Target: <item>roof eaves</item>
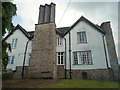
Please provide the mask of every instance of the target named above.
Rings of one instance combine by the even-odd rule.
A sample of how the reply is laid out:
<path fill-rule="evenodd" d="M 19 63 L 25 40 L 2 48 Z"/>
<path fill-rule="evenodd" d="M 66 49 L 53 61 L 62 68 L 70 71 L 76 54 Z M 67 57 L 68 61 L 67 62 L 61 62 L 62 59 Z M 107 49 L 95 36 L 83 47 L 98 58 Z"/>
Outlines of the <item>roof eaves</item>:
<path fill-rule="evenodd" d="M 83 16 L 81 16 L 69 29 L 67 32 L 66 31 L 64 37 L 69 31 L 70 33 L 70 30 L 74 28 L 80 21 L 85 21 L 93 27 L 103 34 L 105 34 L 105 32 L 99 27 L 98 27 L 90 21 Z"/>
<path fill-rule="evenodd" d="M 56 34 L 57 34 L 62 37 L 63 37 L 63 36 L 56 27 Z"/>
<path fill-rule="evenodd" d="M 27 31 L 18 24 L 15 28 L 16 29 L 14 29 L 2 40 L 4 41 L 10 36 L 18 29 L 20 29 L 25 36 L 29 39 L 31 38 L 29 37 Z"/>

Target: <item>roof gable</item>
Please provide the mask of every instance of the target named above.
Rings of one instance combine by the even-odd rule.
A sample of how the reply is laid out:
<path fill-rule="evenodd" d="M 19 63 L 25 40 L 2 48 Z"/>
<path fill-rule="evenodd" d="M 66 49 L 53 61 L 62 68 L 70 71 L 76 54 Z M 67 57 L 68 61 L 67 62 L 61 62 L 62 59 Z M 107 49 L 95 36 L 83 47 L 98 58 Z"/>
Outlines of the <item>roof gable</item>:
<path fill-rule="evenodd" d="M 94 30 L 98 30 L 100 33 L 105 34 L 105 33 L 101 28 L 94 24 L 90 21 L 84 17 L 82 16 L 69 28 L 70 29 L 66 31 L 64 35 L 64 36 L 74 28 L 80 21 L 84 21 L 94 28 L 96 29 Z"/>
<path fill-rule="evenodd" d="M 29 39 L 31 39 L 31 38 L 27 31 L 18 24 L 15 28 L 15 29 L 10 32 L 3 40 L 4 41 L 9 37 L 18 29 Z"/>

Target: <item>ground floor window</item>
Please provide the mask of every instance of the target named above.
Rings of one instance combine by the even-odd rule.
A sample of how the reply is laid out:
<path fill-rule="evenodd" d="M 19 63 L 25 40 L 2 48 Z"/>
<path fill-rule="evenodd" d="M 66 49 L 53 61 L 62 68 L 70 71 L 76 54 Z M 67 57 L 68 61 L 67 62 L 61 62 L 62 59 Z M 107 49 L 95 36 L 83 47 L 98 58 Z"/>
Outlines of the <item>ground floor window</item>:
<path fill-rule="evenodd" d="M 64 65 L 64 52 L 57 52 L 57 65 Z"/>
<path fill-rule="evenodd" d="M 93 64 L 92 59 L 92 57 L 91 50 L 87 50 L 89 51 L 81 51 L 73 52 L 73 64 L 75 65 L 82 64 L 85 65 L 83 64 L 88 65 L 92 65 Z"/>
<path fill-rule="evenodd" d="M 9 64 L 14 64 L 14 62 L 15 56 L 9 56 Z"/>

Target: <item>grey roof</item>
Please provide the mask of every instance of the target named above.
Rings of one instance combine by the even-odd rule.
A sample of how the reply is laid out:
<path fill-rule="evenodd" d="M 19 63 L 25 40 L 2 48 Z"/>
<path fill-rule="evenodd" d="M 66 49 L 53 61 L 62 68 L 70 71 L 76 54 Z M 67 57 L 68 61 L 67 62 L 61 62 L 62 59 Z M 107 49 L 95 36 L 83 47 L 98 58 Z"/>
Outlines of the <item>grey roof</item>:
<path fill-rule="evenodd" d="M 63 38 L 65 34 L 70 28 L 71 27 L 59 27 L 61 28 L 56 28 L 56 33 L 62 36 Z"/>
<path fill-rule="evenodd" d="M 96 29 L 94 30 L 97 30 L 101 33 L 105 34 L 105 33 L 100 27 L 100 26 L 94 24 L 90 21 L 84 17 L 82 15 L 72 26 L 68 27 L 64 27 L 56 28 L 56 34 L 61 35 L 59 36 L 64 37 L 67 33 L 71 31 L 73 27 L 74 28 L 80 21 L 84 21 L 90 25 L 94 28 Z M 20 29 L 23 33 L 24 35 L 25 33 L 25 35 L 28 39 L 32 39 L 34 35 L 34 31 L 27 31 L 18 24 L 14 30 L 3 39 L 6 40 L 16 29 Z"/>
<path fill-rule="evenodd" d="M 95 30 L 99 31 L 101 33 L 105 34 L 105 32 L 97 25 L 96 25 L 84 17 L 82 16 L 68 29 L 70 30 L 66 31 L 66 34 L 65 32 L 64 36 L 74 28 L 80 21 L 84 21 L 94 28 L 95 28 Z"/>
<path fill-rule="evenodd" d="M 18 29 L 22 31 L 21 32 L 29 39 L 33 39 L 32 38 L 24 28 L 18 24 L 15 28 L 15 29 L 10 32 L 3 40 L 4 41 L 10 36 Z"/>

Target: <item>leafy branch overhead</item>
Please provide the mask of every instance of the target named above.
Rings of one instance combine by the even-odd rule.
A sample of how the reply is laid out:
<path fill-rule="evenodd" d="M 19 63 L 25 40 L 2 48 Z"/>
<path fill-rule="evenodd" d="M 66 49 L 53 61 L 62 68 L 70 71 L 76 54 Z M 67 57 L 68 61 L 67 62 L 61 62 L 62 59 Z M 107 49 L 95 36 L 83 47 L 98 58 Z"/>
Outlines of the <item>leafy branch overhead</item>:
<path fill-rule="evenodd" d="M 9 32 L 14 28 L 12 21 L 13 16 L 17 15 L 16 14 L 16 9 L 17 11 L 16 5 L 11 2 L 3 2 L 2 5 L 2 35 L 3 37 L 6 32 L 7 29 Z"/>

